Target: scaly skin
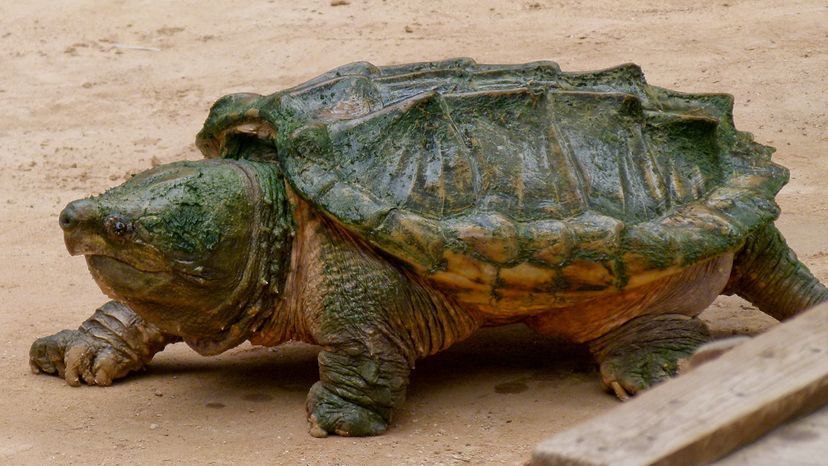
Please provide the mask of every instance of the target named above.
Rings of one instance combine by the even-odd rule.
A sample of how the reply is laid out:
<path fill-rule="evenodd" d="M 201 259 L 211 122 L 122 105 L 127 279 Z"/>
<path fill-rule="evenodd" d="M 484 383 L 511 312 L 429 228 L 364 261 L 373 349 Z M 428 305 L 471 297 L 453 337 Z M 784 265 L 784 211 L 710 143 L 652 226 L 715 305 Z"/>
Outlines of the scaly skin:
<path fill-rule="evenodd" d="M 395 410 L 404 400 L 410 372 L 416 359 L 435 353 L 468 336 L 479 326 L 480 322 L 437 291 L 427 288 L 414 276 L 408 275 L 329 222 L 310 212 L 306 204 L 300 202 L 297 214 L 300 230 L 294 251 L 301 251 L 304 271 L 312 282 L 299 278 L 303 290 L 287 289 L 302 295 L 294 309 L 284 309 L 286 313 L 299 313 L 307 334 L 304 339 L 321 345 L 324 349 L 319 355 L 320 380 L 312 388 L 306 401 L 311 435 L 322 437 L 331 434 L 346 436 L 376 435 L 386 430 Z"/>
<path fill-rule="evenodd" d="M 786 241 L 774 224 L 769 224 L 750 237 L 735 259 L 730 281 L 724 293 L 729 294 L 735 293 L 755 305 L 762 311 L 779 320 L 783 320 L 824 301 L 828 300 L 828 289 L 820 283 L 787 245 Z"/>
<path fill-rule="evenodd" d="M 663 314 L 661 315 L 645 315 L 631 320 L 625 324 L 590 343 L 590 349 L 599 363 L 603 384 L 623 400 L 677 374 L 679 361 L 690 356 L 700 346 L 709 340 L 709 332 L 705 324 L 698 319 L 678 314 Z"/>
<path fill-rule="evenodd" d="M 155 326 L 145 321 L 126 306 L 116 301 L 110 301 L 100 308 L 76 330 L 64 330 L 54 335 L 40 338 L 34 342 L 30 350 L 30 364 L 34 373 L 43 372 L 63 376 L 69 385 L 80 386 L 82 381 L 90 385 L 108 386 L 116 379 L 121 378 L 132 372 L 143 369 L 151 360 L 156 353 L 161 351 L 168 344 L 180 341 L 180 338 L 162 332 Z"/>

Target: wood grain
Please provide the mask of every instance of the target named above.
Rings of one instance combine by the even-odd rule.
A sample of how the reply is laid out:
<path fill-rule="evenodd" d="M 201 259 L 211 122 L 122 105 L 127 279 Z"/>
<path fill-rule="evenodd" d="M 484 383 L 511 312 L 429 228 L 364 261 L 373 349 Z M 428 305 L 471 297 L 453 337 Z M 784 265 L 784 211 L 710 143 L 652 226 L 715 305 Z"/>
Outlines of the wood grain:
<path fill-rule="evenodd" d="M 818 411 L 790 422 L 780 427 L 753 443 L 727 456 L 714 464 L 718 466 L 777 466 L 781 465 L 818 466 L 828 464 L 828 405 Z"/>
<path fill-rule="evenodd" d="M 828 303 L 810 310 L 733 349 L 716 360 L 697 368 L 685 375 L 658 386 L 605 414 L 541 442 L 533 454 L 532 465 L 691 465 L 706 464 L 757 438 L 795 415 L 813 410 L 828 401 Z"/>

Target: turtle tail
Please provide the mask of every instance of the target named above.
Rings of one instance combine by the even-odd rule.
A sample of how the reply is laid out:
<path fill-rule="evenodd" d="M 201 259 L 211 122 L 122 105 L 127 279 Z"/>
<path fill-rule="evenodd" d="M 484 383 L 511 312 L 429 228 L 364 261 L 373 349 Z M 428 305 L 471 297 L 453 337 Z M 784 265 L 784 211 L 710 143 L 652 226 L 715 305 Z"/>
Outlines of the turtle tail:
<path fill-rule="evenodd" d="M 788 246 L 784 238 L 777 228 L 771 223 L 750 236 L 743 247 L 736 255 L 731 276 L 724 294 L 736 294 L 755 305 L 763 312 L 779 320 L 784 320 L 820 303 L 828 300 L 828 290 L 808 269 Z"/>

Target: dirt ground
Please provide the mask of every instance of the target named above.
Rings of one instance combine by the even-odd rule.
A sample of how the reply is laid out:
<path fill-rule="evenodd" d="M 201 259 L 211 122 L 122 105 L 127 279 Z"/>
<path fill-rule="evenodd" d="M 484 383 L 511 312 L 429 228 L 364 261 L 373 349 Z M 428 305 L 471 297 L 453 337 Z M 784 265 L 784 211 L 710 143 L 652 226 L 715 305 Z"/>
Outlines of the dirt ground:
<path fill-rule="evenodd" d="M 512 63 L 552 58 L 566 70 L 598 69 L 626 62 L 640 63 L 652 84 L 690 92 L 729 92 L 736 96 L 735 118 L 739 129 L 753 132 L 760 142 L 778 147 L 775 159 L 791 169 L 791 182 L 780 194 L 782 232 L 817 276 L 828 280 L 828 208 L 824 201 L 828 176 L 828 85 L 828 8 L 824 1 L 663 1 L 655 8 L 640 0 L 526 1 L 496 0 L 396 1 L 350 0 L 350 5 L 330 6 L 330 0 L 245 2 L 87 0 L 31 1 L 0 4 L 0 299 L 0 368 L 6 380 L 0 402 L 0 463 L 9 464 L 501 464 L 522 464 L 539 440 L 618 404 L 601 390 L 595 369 L 581 350 L 546 340 L 519 326 L 487 330 L 447 352 L 421 362 L 414 373 L 408 399 L 388 434 L 370 439 L 310 438 L 304 416 L 305 392 L 316 379 L 315 348 L 294 343 L 274 349 L 240 347 L 219 357 L 203 358 L 179 344 L 158 355 L 146 372 L 106 388 L 71 388 L 57 378 L 30 374 L 27 362 L 28 347 L 35 338 L 77 325 L 106 300 L 89 276 L 83 260 L 66 254 L 56 216 L 70 200 L 103 190 L 154 164 L 201 157 L 192 143 L 212 101 L 227 93 L 243 91 L 266 93 L 301 82 L 335 66 L 360 59 L 383 65 L 469 55 L 481 62 Z M 719 334 L 758 332 L 775 322 L 736 298 L 721 298 L 703 316 Z"/>

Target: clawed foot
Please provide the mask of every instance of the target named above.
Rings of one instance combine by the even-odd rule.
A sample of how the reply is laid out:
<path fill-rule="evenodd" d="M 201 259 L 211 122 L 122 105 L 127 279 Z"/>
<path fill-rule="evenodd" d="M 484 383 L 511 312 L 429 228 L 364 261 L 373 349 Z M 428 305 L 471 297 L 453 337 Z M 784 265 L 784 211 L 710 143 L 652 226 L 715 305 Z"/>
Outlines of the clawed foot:
<path fill-rule="evenodd" d="M 646 315 L 632 320 L 620 327 L 590 343 L 591 350 L 599 362 L 603 382 L 620 400 L 625 401 L 632 396 L 677 374 L 680 361 L 690 357 L 697 348 L 709 339 L 709 333 L 703 322 L 681 315 Z"/>
<path fill-rule="evenodd" d="M 344 399 L 325 387 L 321 382 L 317 382 L 310 390 L 307 401 L 307 409 L 310 426 L 310 434 L 315 437 L 325 437 L 329 434 L 334 434 L 342 436 L 368 436 L 379 435 L 386 431 L 388 424 L 384 418 L 374 411 Z"/>
<path fill-rule="evenodd" d="M 160 351 L 168 344 L 180 340 L 179 337 L 165 334 L 156 327 L 146 322 L 124 304 L 116 301 L 109 301 L 95 311 L 91 317 L 82 323 L 78 330 L 64 330 L 54 335 L 40 338 L 33 343 L 30 350 L 30 365 L 33 372 L 55 374 L 64 378 L 69 385 L 78 386 L 83 382 L 90 385 L 110 386 L 113 380 L 125 376 L 130 372 L 142 369 L 152 358 L 154 354 Z"/>
<path fill-rule="evenodd" d="M 132 359 L 126 357 L 107 344 L 79 330 L 64 330 L 54 335 L 40 338 L 33 343 L 30 350 L 30 367 L 35 374 L 41 372 L 57 375 L 64 378 L 70 386 L 79 386 L 83 382 L 90 385 L 97 385 L 106 386 L 111 385 L 114 379 L 122 377 L 131 371 L 139 369 L 144 365 L 138 364 Z"/>
<path fill-rule="evenodd" d="M 603 382 L 621 401 L 625 401 L 632 396 L 677 374 L 678 361 L 691 355 L 693 350 L 673 350 L 665 348 L 654 348 L 645 346 L 629 352 L 610 357 L 602 362 L 600 368 Z"/>

